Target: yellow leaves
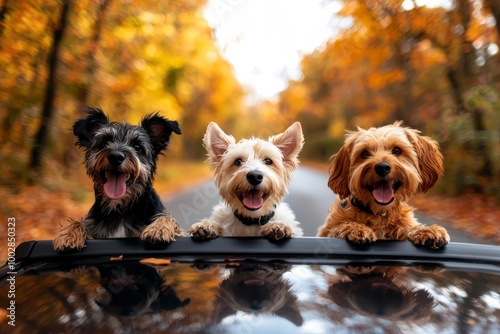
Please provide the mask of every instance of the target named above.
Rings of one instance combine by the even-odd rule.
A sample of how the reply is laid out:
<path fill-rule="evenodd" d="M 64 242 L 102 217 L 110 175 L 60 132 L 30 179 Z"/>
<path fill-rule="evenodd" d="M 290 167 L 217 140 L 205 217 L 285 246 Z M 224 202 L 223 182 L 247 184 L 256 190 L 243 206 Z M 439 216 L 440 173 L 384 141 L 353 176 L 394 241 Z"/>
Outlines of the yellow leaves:
<path fill-rule="evenodd" d="M 346 121 L 344 118 L 335 118 L 335 120 L 329 124 L 328 131 L 328 135 L 333 138 L 343 138 L 345 134 L 345 129 L 348 128 Z"/>
<path fill-rule="evenodd" d="M 380 89 L 389 85 L 392 84 L 401 82 L 405 80 L 405 75 L 403 71 L 399 70 L 395 70 L 388 72 L 374 72 L 369 74 L 367 78 L 369 87 L 375 89 Z"/>

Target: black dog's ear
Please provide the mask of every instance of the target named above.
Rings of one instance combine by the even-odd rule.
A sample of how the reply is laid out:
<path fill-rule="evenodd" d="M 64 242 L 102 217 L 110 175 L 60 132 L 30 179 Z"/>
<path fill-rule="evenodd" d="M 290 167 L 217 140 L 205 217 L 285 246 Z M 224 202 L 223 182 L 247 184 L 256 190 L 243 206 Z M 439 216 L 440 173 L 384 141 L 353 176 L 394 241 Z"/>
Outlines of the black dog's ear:
<path fill-rule="evenodd" d="M 76 145 L 80 147 L 90 148 L 92 139 L 96 131 L 102 126 L 110 122 L 109 121 L 108 118 L 100 108 L 94 108 L 86 107 L 84 111 L 87 115 L 85 118 L 80 119 L 74 123 L 73 128 L 73 132 L 77 139 Z"/>
<path fill-rule="evenodd" d="M 177 121 L 172 121 L 165 118 L 161 116 L 157 113 L 147 115 L 143 118 L 141 122 L 141 126 L 147 131 L 151 139 L 155 153 L 158 154 L 168 146 L 172 132 L 173 132 L 179 135 L 182 134 Z"/>

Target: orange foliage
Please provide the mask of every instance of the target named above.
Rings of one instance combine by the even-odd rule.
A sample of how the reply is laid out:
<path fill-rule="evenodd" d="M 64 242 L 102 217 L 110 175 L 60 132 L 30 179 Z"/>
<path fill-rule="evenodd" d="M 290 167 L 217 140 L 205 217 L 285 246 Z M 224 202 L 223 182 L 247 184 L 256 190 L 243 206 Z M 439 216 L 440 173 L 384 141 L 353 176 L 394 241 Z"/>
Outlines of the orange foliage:
<path fill-rule="evenodd" d="M 470 235 L 479 240 L 492 240 L 495 244 L 500 245 L 500 229 L 497 224 L 500 220 L 500 208 L 496 199 L 476 194 L 467 194 L 457 197 L 440 197 L 427 195 L 415 197 L 412 202 L 419 210 L 434 218 L 445 221 L 449 225 Z"/>

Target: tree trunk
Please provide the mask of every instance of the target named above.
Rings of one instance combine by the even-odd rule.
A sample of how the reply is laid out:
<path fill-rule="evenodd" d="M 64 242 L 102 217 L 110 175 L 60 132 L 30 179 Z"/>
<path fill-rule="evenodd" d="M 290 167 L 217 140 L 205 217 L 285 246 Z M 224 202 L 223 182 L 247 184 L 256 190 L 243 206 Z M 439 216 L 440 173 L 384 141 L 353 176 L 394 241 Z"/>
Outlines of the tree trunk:
<path fill-rule="evenodd" d="M 8 2 L 8 0 L 5 0 L 1 6 L 0 11 L 0 36 L 1 38 L 5 29 L 5 23 L 6 17 L 9 11 Z"/>
<path fill-rule="evenodd" d="M 498 32 L 499 38 L 500 36 L 500 2 L 497 0 L 485 0 L 485 4 L 491 12 L 494 17 L 496 21 L 496 27 Z"/>
<path fill-rule="evenodd" d="M 70 4 L 71 0 L 64 0 L 59 21 L 54 31 L 53 43 L 48 58 L 48 75 L 45 96 L 42 109 L 40 126 L 35 136 L 34 143 L 31 154 L 30 167 L 32 171 L 37 171 L 41 166 L 43 156 L 47 147 L 50 127 L 54 117 L 54 104 L 56 88 L 56 76 L 59 63 L 59 51 L 66 27 L 70 9 Z"/>
<path fill-rule="evenodd" d="M 95 24 L 94 25 L 93 32 L 87 54 L 87 67 L 84 73 L 84 81 L 77 94 L 76 98 L 78 105 L 78 107 L 81 111 L 88 103 L 88 98 L 96 70 L 97 70 L 97 63 L 95 57 L 101 38 L 103 25 L 106 19 L 107 11 L 109 8 L 112 0 L 100 0 L 98 6 Z"/>

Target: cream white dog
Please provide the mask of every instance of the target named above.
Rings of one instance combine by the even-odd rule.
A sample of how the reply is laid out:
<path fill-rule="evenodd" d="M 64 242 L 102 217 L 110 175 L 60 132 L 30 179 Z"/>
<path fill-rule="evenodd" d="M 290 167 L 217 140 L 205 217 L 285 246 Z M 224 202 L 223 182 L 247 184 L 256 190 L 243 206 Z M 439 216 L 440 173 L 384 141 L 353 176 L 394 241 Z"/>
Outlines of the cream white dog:
<path fill-rule="evenodd" d="M 218 236 L 262 236 L 274 240 L 278 240 L 295 236 L 302 236 L 303 232 L 292 211 L 287 204 L 281 202 L 287 191 L 287 186 L 292 177 L 292 173 L 298 165 L 298 155 L 303 145 L 303 137 L 301 125 L 298 121 L 292 125 L 283 133 L 270 137 L 267 141 L 258 138 L 244 139 L 236 143 L 234 137 L 225 133 L 216 123 L 212 122 L 208 126 L 203 141 L 208 153 L 208 161 L 214 174 L 215 183 L 224 202 L 214 207 L 213 211 L 210 217 L 192 225 L 188 231 L 191 236 L 199 239 L 214 238 Z"/>

